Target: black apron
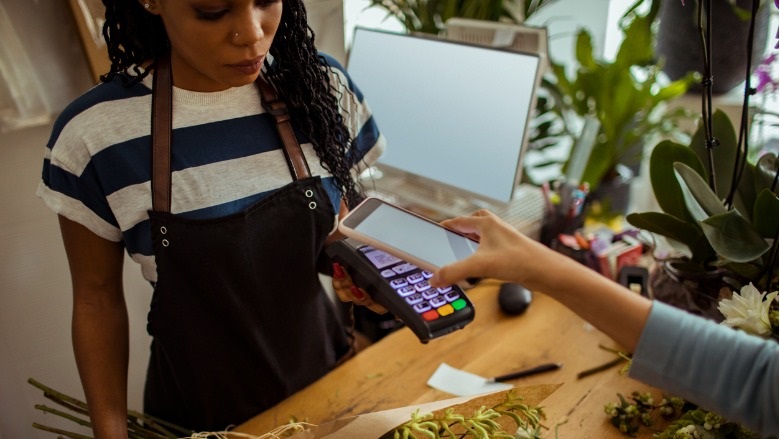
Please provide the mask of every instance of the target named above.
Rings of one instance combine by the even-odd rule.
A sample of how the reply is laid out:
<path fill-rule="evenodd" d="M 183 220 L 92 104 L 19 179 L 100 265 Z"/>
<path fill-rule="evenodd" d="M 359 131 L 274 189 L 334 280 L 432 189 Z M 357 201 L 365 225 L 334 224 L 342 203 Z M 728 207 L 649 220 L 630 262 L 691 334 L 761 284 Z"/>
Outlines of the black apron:
<path fill-rule="evenodd" d="M 148 414 L 196 431 L 219 431 L 247 420 L 324 375 L 350 350 L 346 333 L 319 281 L 315 264 L 333 224 L 335 213 L 319 177 L 310 177 L 299 144 L 284 148 L 294 181 L 278 190 L 242 212 L 221 218 L 206 220 L 185 219 L 170 213 L 170 161 L 171 93 L 169 58 L 157 61 L 153 89 L 153 211 L 149 211 L 158 276 L 148 317 L 148 332 L 153 338 L 144 399 L 145 410 Z M 281 125 L 287 119 L 283 103 L 277 100 L 269 110 Z M 293 133 L 286 122 L 287 135 Z M 264 105 L 270 104 L 264 95 Z"/>

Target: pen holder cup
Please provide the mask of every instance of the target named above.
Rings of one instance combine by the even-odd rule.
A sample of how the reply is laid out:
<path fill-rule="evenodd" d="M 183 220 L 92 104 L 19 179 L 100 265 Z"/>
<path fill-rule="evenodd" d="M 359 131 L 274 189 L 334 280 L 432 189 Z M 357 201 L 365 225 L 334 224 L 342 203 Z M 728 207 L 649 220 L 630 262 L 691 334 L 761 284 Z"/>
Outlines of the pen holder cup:
<path fill-rule="evenodd" d="M 588 199 L 586 196 L 576 197 L 577 187 L 566 185 L 561 188 L 560 196 L 555 199 L 556 202 L 548 202 L 544 213 L 540 235 L 540 242 L 551 248 L 554 241 L 561 234 L 573 235 L 576 230 L 583 228 Z"/>
<path fill-rule="evenodd" d="M 572 248 L 560 242 L 557 237 L 552 239 L 550 246 L 551 249 L 580 263 L 597 272 L 599 271 L 598 261 L 594 254 L 589 250 Z"/>
<path fill-rule="evenodd" d="M 582 228 L 584 224 L 584 214 L 580 214 L 573 217 L 569 217 L 563 214 L 545 214 L 540 234 L 540 241 L 546 246 L 551 247 L 561 233 L 571 235 L 577 230 Z"/>

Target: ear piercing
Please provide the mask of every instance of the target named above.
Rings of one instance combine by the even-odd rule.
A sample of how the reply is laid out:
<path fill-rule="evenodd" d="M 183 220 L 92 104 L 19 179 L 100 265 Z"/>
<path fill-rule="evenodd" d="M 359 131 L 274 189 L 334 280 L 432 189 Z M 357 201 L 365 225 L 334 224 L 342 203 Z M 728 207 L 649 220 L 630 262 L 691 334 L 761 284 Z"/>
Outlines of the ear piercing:
<path fill-rule="evenodd" d="M 149 9 L 150 7 L 150 3 L 144 3 L 144 7 L 145 9 Z"/>

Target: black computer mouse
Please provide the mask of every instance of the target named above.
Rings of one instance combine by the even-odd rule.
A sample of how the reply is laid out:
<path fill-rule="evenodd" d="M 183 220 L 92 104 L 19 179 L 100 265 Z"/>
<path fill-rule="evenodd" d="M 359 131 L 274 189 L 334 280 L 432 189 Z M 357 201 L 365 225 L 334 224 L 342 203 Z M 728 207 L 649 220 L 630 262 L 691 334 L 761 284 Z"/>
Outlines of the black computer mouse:
<path fill-rule="evenodd" d="M 519 315 L 526 311 L 532 300 L 532 292 L 521 285 L 516 283 L 505 283 L 500 286 L 498 296 L 498 300 L 500 308 L 504 313 L 511 315 Z"/>

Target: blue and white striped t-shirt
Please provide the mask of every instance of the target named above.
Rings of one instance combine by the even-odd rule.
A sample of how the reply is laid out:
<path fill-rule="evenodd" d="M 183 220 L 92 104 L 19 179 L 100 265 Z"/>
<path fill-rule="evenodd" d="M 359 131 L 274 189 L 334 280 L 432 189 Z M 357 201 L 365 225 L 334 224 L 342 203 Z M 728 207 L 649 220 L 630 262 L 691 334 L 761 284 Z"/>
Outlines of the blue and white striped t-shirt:
<path fill-rule="evenodd" d="M 123 241 L 130 256 L 140 264 L 145 278 L 155 283 L 157 277 L 147 211 L 151 209 L 150 166 L 152 74 L 128 89 L 118 78 L 96 86 L 68 106 L 58 118 L 45 151 L 42 180 L 36 192 L 54 212 L 83 225 L 102 238 L 116 242 Z M 171 212 L 192 219 L 217 218 L 241 211 L 292 180 L 276 130 L 275 120 L 263 110 L 259 93 L 255 83 L 219 92 L 203 93 L 173 88 L 172 191 Z M 331 66 L 331 83 L 340 93 L 340 108 L 350 135 L 355 138 L 353 153 L 356 173 L 375 161 L 382 152 L 385 143 L 358 88 L 350 81 L 343 68 L 333 58 L 325 57 Z M 310 142 L 300 132 L 296 132 L 313 176 L 321 176 L 337 214 L 341 195 L 331 175 L 322 165 Z"/>

